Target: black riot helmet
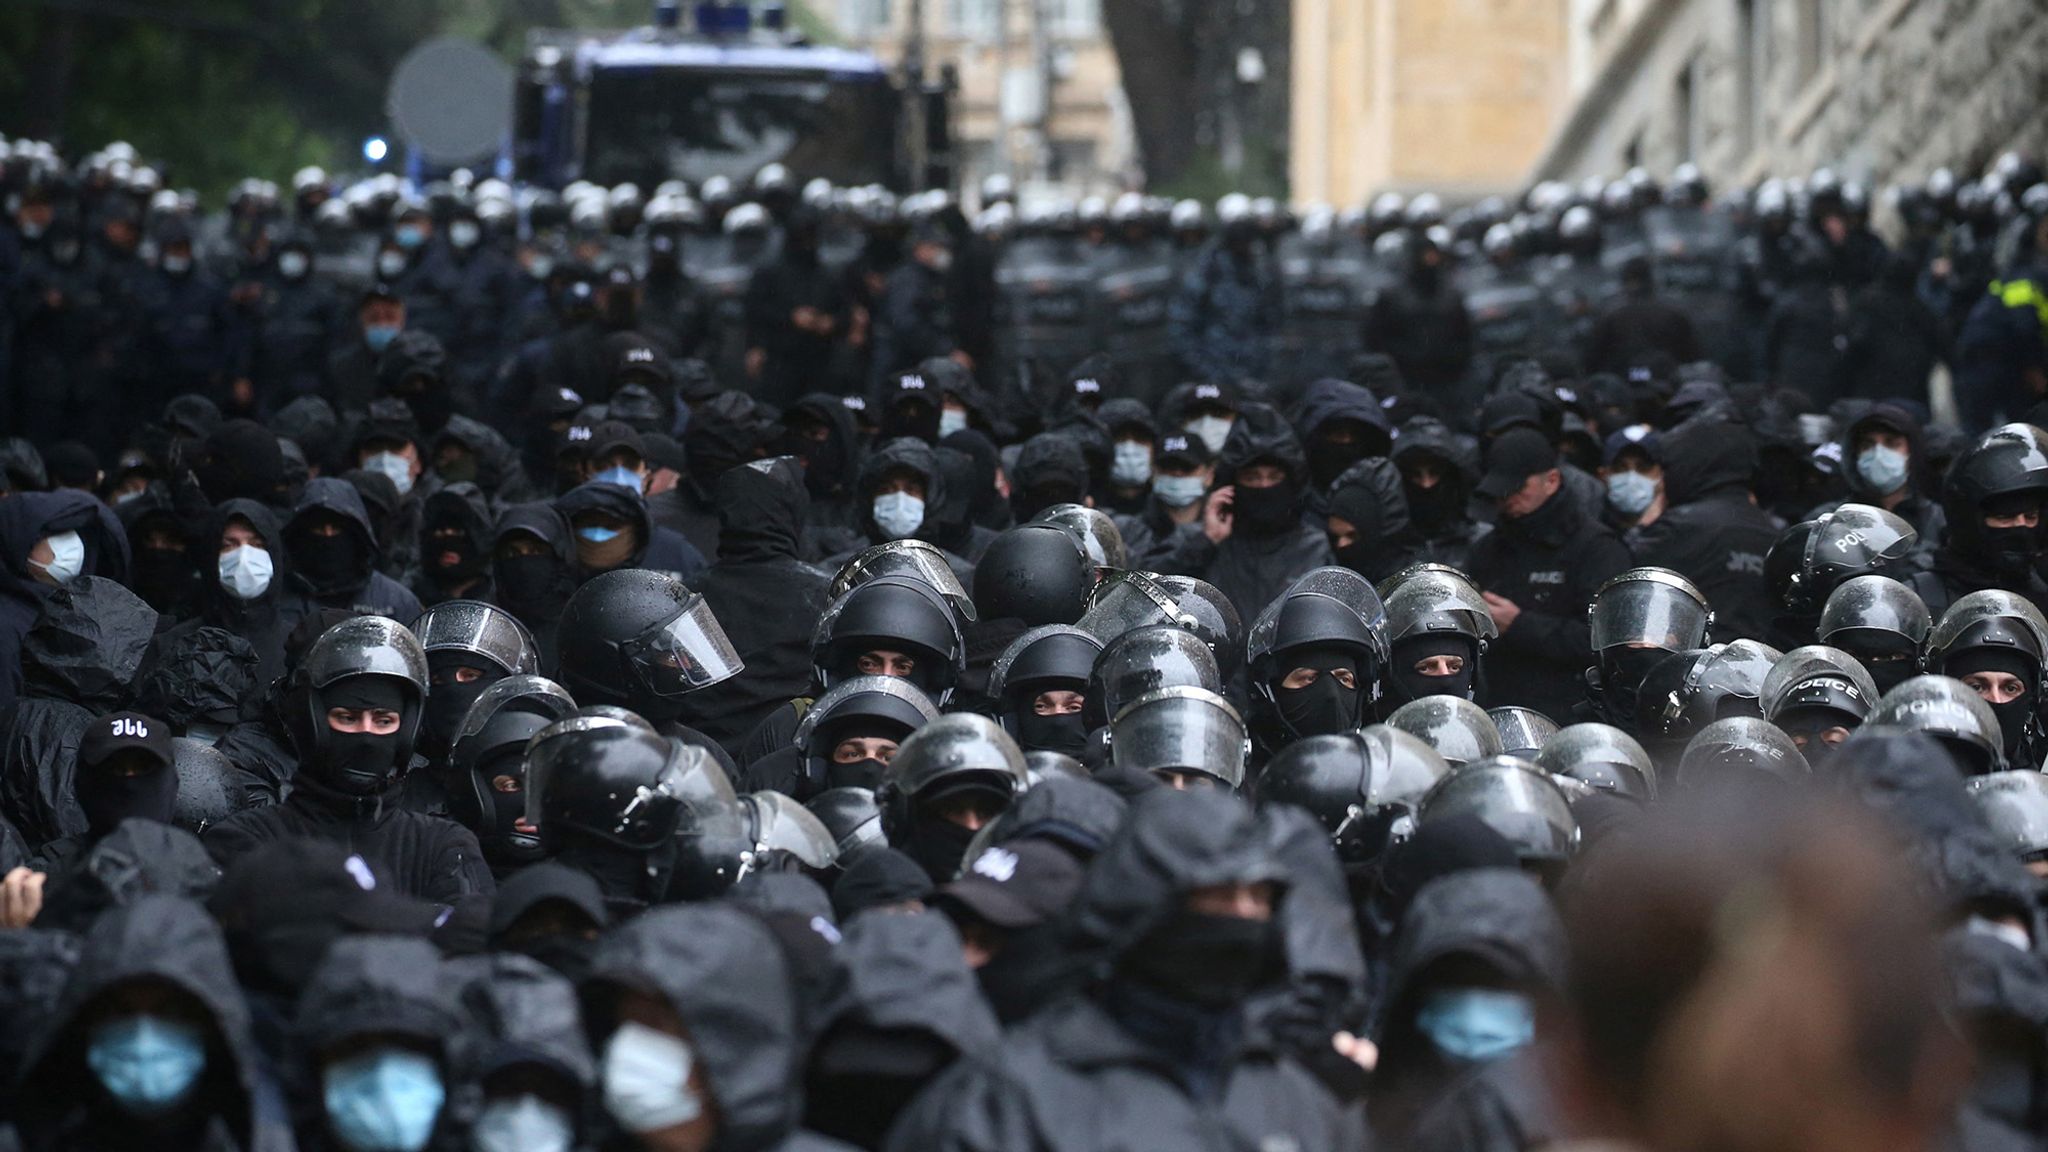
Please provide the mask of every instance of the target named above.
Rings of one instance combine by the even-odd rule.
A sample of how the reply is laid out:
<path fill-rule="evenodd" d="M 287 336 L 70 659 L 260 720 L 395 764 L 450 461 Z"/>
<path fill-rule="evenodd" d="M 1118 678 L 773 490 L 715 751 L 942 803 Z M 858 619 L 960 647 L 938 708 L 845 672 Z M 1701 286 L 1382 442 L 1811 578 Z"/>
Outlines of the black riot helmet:
<path fill-rule="evenodd" d="M 422 720 L 429 679 L 425 654 L 414 634 L 394 620 L 379 616 L 357 616 L 334 625 L 315 640 L 287 681 L 286 718 L 300 752 L 302 770 L 324 787 L 358 796 L 382 792 L 408 770 Z M 399 729 L 387 737 L 370 737 L 364 733 L 338 733 L 329 728 L 328 711 L 332 708 L 389 708 L 401 714 Z"/>
<path fill-rule="evenodd" d="M 1782 654 L 1755 640 L 1744 639 L 1666 656 L 1654 666 L 1637 691 L 1636 734 L 1655 754 L 1676 753 L 1699 731 L 1717 720 L 1739 716 L 1762 717 L 1762 684 Z"/>
<path fill-rule="evenodd" d="M 1388 725 L 1415 736 L 1431 747 L 1455 768 L 1502 755 L 1503 747 L 1500 735 L 1491 718 L 1475 704 L 1459 697 L 1433 696 L 1416 700 L 1397 709 L 1386 719 Z"/>
<path fill-rule="evenodd" d="M 887 542 L 869 547 L 844 564 L 836 574 L 828 589 L 829 600 L 836 602 L 853 588 L 884 576 L 909 576 L 921 581 L 938 593 L 960 620 L 972 622 L 978 619 L 976 604 L 968 595 L 941 548 L 924 541 L 907 538 Z"/>
<path fill-rule="evenodd" d="M 1643 803 L 1654 801 L 1658 794 L 1657 772 L 1647 752 L 1635 738 L 1614 726 L 1597 723 L 1580 723 L 1564 728 L 1551 737 L 1536 754 L 1532 762 L 1540 770 L 1552 776 L 1569 779 Z"/>
<path fill-rule="evenodd" d="M 1923 731 L 1939 740 L 1955 759 L 1958 767 L 1966 776 L 1983 775 L 2004 768 L 2002 731 L 1995 712 L 1973 689 L 1948 676 L 1924 675 L 1907 680 L 1882 696 L 1867 722 Z"/>
<path fill-rule="evenodd" d="M 1967 783 L 1969 794 L 1982 813 L 1994 836 L 2024 864 L 2048 860 L 2048 773 L 2028 769 L 1997 772 L 1972 778 Z"/>
<path fill-rule="evenodd" d="M 2000 722 L 2005 758 L 2009 763 L 2036 762 L 2045 715 L 2041 701 L 2044 678 L 2044 660 L 2048 660 L 2048 622 L 2031 601 L 2005 590 L 1990 589 L 1971 593 L 1956 600 L 1930 631 L 1924 658 L 1925 669 L 1969 682 L 1970 677 L 1998 673 L 2015 678 L 2025 686 L 2024 691 L 2006 702 L 1994 702 L 1995 688 L 1981 678 L 1976 683 Z"/>
<path fill-rule="evenodd" d="M 1247 637 L 1247 663 L 1253 696 L 1258 701 L 1261 727 L 1273 726 L 1274 745 L 1303 736 L 1324 734 L 1360 728 L 1382 693 L 1382 676 L 1388 660 L 1384 610 L 1371 584 L 1351 569 L 1333 566 L 1315 569 L 1303 575 L 1261 612 Z M 1307 687 L 1289 688 L 1285 682 L 1297 667 L 1311 667 L 1319 673 Z M 1350 672 L 1354 684 L 1347 688 L 1333 674 L 1333 669 Z"/>
<path fill-rule="evenodd" d="M 1833 590 L 1848 580 L 1863 575 L 1881 575 L 1899 571 L 1916 547 L 1919 535 L 1910 523 L 1894 513 L 1870 505 L 1847 503 L 1798 528 L 1780 538 L 1766 558 L 1766 576 L 1782 608 L 1792 615 L 1808 620 L 1817 617 Z"/>
<path fill-rule="evenodd" d="M 476 834 L 487 859 L 500 866 L 528 863 L 543 858 L 539 838 L 526 821 L 526 748 L 532 737 L 574 712 L 577 706 L 566 690 L 552 680 L 528 674 L 504 678 L 486 688 L 470 707 L 455 732 L 448 751 L 448 814 Z M 500 776 L 517 783 L 517 789 L 499 788 Z"/>
<path fill-rule="evenodd" d="M 735 810 L 743 818 L 748 846 L 734 874 L 734 883 L 756 872 L 798 872 L 821 882 L 829 879 L 838 857 L 838 841 L 818 816 L 789 796 L 775 791 L 762 791 L 740 796 Z"/>
<path fill-rule="evenodd" d="M 1161 776 L 1181 786 L 1199 781 L 1235 790 L 1245 783 L 1246 729 L 1236 709 L 1218 693 L 1194 687 L 1173 687 L 1146 694 L 1124 705 L 1110 723 L 1111 762 L 1119 769 Z"/>
<path fill-rule="evenodd" d="M 1381 582 L 1378 591 L 1385 604 L 1389 659 L 1386 690 L 1393 707 L 1430 695 L 1457 695 L 1474 700 L 1479 690 L 1481 660 L 1498 631 L 1479 588 L 1464 573 L 1440 564 L 1417 564 Z M 1424 675 L 1416 667 L 1434 657 L 1456 657 L 1462 668 L 1449 676 Z M 1452 662 L 1438 661 L 1439 668 Z"/>
<path fill-rule="evenodd" d="M 553 857 L 580 841 L 636 854 L 654 854 L 667 847 L 690 810 L 731 804 L 737 799 L 719 764 L 705 749 L 664 738 L 614 716 L 578 714 L 556 721 L 530 739 L 527 754 L 527 821 L 538 828 L 543 852 Z M 657 899 L 664 884 L 642 899 Z"/>
<path fill-rule="evenodd" d="M 1821 643 L 1851 654 L 1868 670 L 1881 693 L 1919 672 L 1921 653 L 1931 627 L 1930 613 L 1916 591 L 1892 577 L 1870 575 L 1851 578 L 1834 589 L 1824 605 L 1815 638 Z"/>
<path fill-rule="evenodd" d="M 431 684 L 421 742 L 422 751 L 432 755 L 444 752 L 471 705 L 492 683 L 508 676 L 537 674 L 539 667 L 539 650 L 527 627 L 505 610 L 476 600 L 449 600 L 427 609 L 411 625 L 427 655 Z"/>
<path fill-rule="evenodd" d="M 1212 585 L 1196 579 L 1133 571 L 1121 573 L 1098 585 L 1089 608 L 1076 625 L 1094 635 L 1107 646 L 1124 633 L 1136 628 L 1164 624 L 1181 628 L 1200 638 L 1213 654 L 1225 676 L 1234 672 L 1242 650 L 1242 624 L 1232 603 Z"/>
<path fill-rule="evenodd" d="M 1810 766 L 1790 736 L 1766 721 L 1750 717 L 1737 717 L 1713 722 L 1694 736 L 1688 743 L 1678 765 L 1678 782 L 1681 788 L 1696 790 L 1732 784 L 1753 784 L 1762 780 L 1794 781 L 1810 775 Z"/>
<path fill-rule="evenodd" d="M 879 785 L 887 763 L 864 760 L 852 765 L 835 764 L 833 752 L 839 743 L 853 737 L 876 737 L 894 740 L 899 746 L 910 734 L 939 716 L 938 708 L 915 685 L 900 677 L 856 676 L 836 684 L 812 704 L 798 725 L 793 742 L 805 768 L 805 794 L 828 788 L 853 786 L 871 789 Z"/>
<path fill-rule="evenodd" d="M 1347 865 L 1366 865 L 1378 861 L 1389 847 L 1411 834 L 1416 810 L 1425 794 L 1452 769 L 1431 747 L 1406 732 L 1384 725 L 1373 725 L 1359 731 L 1307 737 L 1284 748 L 1259 772 L 1252 790 L 1257 805 L 1292 804 L 1311 812 L 1329 833 L 1340 860 Z"/>
<path fill-rule="evenodd" d="M 2020 527 L 1992 528 L 1985 523 L 1987 517 L 2013 516 L 2028 510 L 2039 511 L 2048 495 L 2048 432 L 2029 424 L 2008 424 L 1988 432 L 1954 460 L 1941 495 L 1947 516 L 1945 547 L 2015 585 L 2024 581 L 2041 548 L 2039 530 Z"/>
<path fill-rule="evenodd" d="M 1011 737 L 987 717 L 964 713 L 945 715 L 915 732 L 899 749 L 876 796 L 889 842 L 916 860 L 937 883 L 951 880 L 979 824 L 953 820 L 940 806 L 956 801 L 987 817 L 1001 813 L 1026 786 L 1027 772 L 1022 752 Z"/>
<path fill-rule="evenodd" d="M 1501 736 L 1504 754 L 1524 759 L 1534 760 L 1537 754 L 1560 729 L 1559 725 L 1548 716 L 1536 710 L 1519 706 L 1504 706 L 1487 710 L 1487 714 Z"/>
<path fill-rule="evenodd" d="M 610 703 L 630 708 L 656 721 L 673 719 L 681 696 L 736 676 L 745 666 L 706 602 L 672 575 L 648 569 L 616 569 L 591 578 L 570 597 L 557 626 L 560 680 L 582 703 Z"/>
<path fill-rule="evenodd" d="M 997 536 L 975 566 L 973 598 L 990 619 L 1016 618 L 1032 626 L 1075 623 L 1084 612 L 1095 580 L 1091 565 L 1068 532 L 1056 525 L 1032 522 L 1011 528 Z"/>
<path fill-rule="evenodd" d="M 1592 648 L 1598 661 L 1598 688 L 1595 696 L 1604 718 L 1622 727 L 1634 724 L 1640 687 L 1663 655 L 1705 646 L 1714 616 L 1699 589 L 1679 574 L 1663 568 L 1643 567 L 1627 571 L 1607 581 L 1594 596 L 1589 612 Z"/>
<path fill-rule="evenodd" d="M 172 738 L 172 767 L 176 775 L 176 794 L 172 810 L 172 824 L 197 836 L 249 805 L 243 798 L 243 773 L 224 753 L 203 741 L 181 736 Z"/>
<path fill-rule="evenodd" d="M 1765 718 L 1793 739 L 1810 761 L 1817 761 L 1825 751 L 1867 720 L 1880 695 L 1869 673 L 1849 653 L 1823 645 L 1807 645 L 1786 653 L 1774 666 L 1763 687 Z"/>
<path fill-rule="evenodd" d="M 1084 745 L 1088 726 L 1085 705 L 1091 675 L 1103 648 L 1093 635 L 1067 625 L 1051 624 L 1030 629 L 1013 641 L 992 666 L 987 692 L 997 705 L 996 719 L 1028 751 L 1049 751 L 1075 756 Z M 1036 709 L 1038 696 L 1049 691 L 1071 691 L 1084 697 L 1083 712 L 1040 715 Z"/>
<path fill-rule="evenodd" d="M 1033 523 L 1053 525 L 1065 531 L 1080 549 L 1097 579 L 1130 568 L 1127 547 L 1113 518 L 1106 513 L 1080 504 L 1067 503 L 1053 505 L 1044 509 L 1033 518 Z"/>
<path fill-rule="evenodd" d="M 921 579 L 901 574 L 878 577 L 853 587 L 829 606 L 814 629 L 812 647 L 814 675 L 820 687 L 828 689 L 842 679 L 858 674 L 861 655 L 874 651 L 897 651 L 913 660 L 912 682 L 943 707 L 965 669 L 965 648 L 958 621 L 941 593 Z"/>
<path fill-rule="evenodd" d="M 1475 816 L 1512 844 L 1521 866 L 1554 881 L 1578 849 L 1579 829 L 1563 790 L 1529 762 L 1507 757 L 1491 757 L 1454 770 L 1431 789 L 1418 806 L 1417 824 L 1424 825 L 1457 816 Z"/>
<path fill-rule="evenodd" d="M 1225 683 L 1213 652 L 1197 635 L 1173 625 L 1155 625 L 1128 630 L 1105 645 L 1091 672 L 1083 713 L 1091 727 L 1103 727 L 1126 705 L 1144 695 L 1169 687 L 1194 687 L 1221 694 Z"/>
<path fill-rule="evenodd" d="M 830 788 L 812 797 L 805 805 L 834 839 L 836 863 L 843 869 L 855 854 L 873 846 L 886 846 L 887 841 L 882 829 L 880 810 L 872 790 L 858 787 Z"/>

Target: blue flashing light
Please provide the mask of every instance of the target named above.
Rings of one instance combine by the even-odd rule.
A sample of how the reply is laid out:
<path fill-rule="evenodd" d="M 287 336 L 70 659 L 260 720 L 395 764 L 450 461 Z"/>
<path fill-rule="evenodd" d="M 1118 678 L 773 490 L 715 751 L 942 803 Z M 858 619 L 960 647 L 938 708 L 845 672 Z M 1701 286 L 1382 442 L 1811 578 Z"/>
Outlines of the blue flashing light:
<path fill-rule="evenodd" d="M 751 29 L 751 10 L 744 4 L 732 4 L 722 3 L 717 0 L 703 0 L 695 6 L 696 29 L 702 34 L 712 36 L 745 36 Z"/>

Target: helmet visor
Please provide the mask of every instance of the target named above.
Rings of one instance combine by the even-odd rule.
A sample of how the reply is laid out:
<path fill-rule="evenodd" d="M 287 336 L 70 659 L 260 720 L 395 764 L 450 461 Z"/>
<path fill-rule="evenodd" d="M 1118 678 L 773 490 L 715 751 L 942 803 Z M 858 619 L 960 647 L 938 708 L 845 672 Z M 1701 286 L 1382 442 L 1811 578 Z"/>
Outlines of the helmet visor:
<path fill-rule="evenodd" d="M 677 696 L 718 683 L 739 674 L 745 666 L 706 602 L 697 595 L 675 617 L 621 646 L 621 651 L 649 691 L 661 696 Z"/>

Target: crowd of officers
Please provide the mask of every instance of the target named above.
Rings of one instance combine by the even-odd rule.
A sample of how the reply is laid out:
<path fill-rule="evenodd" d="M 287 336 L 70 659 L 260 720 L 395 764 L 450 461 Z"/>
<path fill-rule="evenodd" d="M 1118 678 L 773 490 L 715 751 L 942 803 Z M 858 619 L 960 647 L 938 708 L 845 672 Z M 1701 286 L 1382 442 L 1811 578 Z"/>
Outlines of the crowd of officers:
<path fill-rule="evenodd" d="M 2048 1129 L 2048 578 L 2048 374 L 2048 186 L 2024 157 L 1896 192 L 1897 244 L 1875 237 L 1865 192 L 1824 172 L 1715 202 L 1695 173 L 1532 189 L 1516 207 L 1379 201 L 1357 214 L 1147 201 L 1021 210 L 996 183 L 972 222 L 949 197 L 799 185 L 783 170 L 694 188 L 517 190 L 488 181 L 242 184 L 223 218 L 205 218 L 123 145 L 66 165 L 42 144 L 8 145 L 0 540 L 0 1148 L 540 1152 L 1530 1149 L 1594 1141 L 1661 1152 L 2041 1149 Z M 1948 366 L 1963 425 L 1931 420 L 1927 381 Z"/>

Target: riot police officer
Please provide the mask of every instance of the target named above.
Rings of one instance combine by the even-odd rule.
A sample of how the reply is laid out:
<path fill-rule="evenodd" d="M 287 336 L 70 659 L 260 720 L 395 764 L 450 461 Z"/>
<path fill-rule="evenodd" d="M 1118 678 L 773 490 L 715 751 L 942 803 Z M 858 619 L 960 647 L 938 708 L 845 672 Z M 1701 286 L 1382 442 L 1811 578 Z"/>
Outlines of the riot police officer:
<path fill-rule="evenodd" d="M 1326 829 L 1358 902 L 1370 895 L 1375 874 L 1387 851 L 1412 833 L 1420 800 L 1453 769 L 1428 744 L 1400 729 L 1376 723 L 1358 731 L 1306 737 L 1283 748 L 1261 771 L 1250 791 L 1259 807 L 1290 803 L 1307 811 Z"/>
<path fill-rule="evenodd" d="M 539 676 L 522 674 L 500 678 L 479 694 L 453 734 L 448 754 L 447 786 L 449 815 L 476 834 L 494 874 L 502 876 L 543 858 L 536 829 L 526 819 L 526 747 L 531 737 L 575 711 L 575 702 L 557 683 Z"/>
<path fill-rule="evenodd" d="M 1578 847 L 1581 832 L 1566 797 L 1557 784 L 1526 761 L 1496 755 L 1466 766 L 1441 779 L 1421 800 L 1416 823 L 1423 826 L 1460 816 L 1475 816 L 1511 843 L 1522 868 L 1552 884 L 1560 878 Z"/>
<path fill-rule="evenodd" d="M 813 703 L 798 726 L 791 745 L 749 764 L 743 781 L 749 792 L 772 788 L 805 802 L 826 789 L 849 787 L 878 788 L 891 760 L 907 736 L 939 716 L 938 708 L 914 685 L 903 677 L 863 675 L 840 681 Z"/>
<path fill-rule="evenodd" d="M 1247 742 L 1244 724 L 1236 709 L 1220 694 L 1203 688 L 1175 686 L 1149 692 L 1124 705 L 1112 719 L 1109 732 L 1112 763 L 1121 772 L 1151 774 L 1175 789 L 1218 788 L 1239 789 L 1245 782 Z"/>
<path fill-rule="evenodd" d="M 1400 572 L 1382 585 L 1386 609 L 1386 633 L 1390 649 L 1387 673 L 1387 700 L 1393 708 L 1427 696 L 1449 695 L 1475 701 L 1481 691 L 1483 658 L 1489 644 L 1499 633 L 1480 590 L 1460 571 L 1438 564 L 1423 564 Z"/>
<path fill-rule="evenodd" d="M 2048 602 L 2048 587 L 2035 569 L 2041 550 L 2040 525 L 2044 500 L 2048 500 L 2048 432 L 2028 424 L 2008 424 L 1988 432 L 1953 462 L 1943 492 L 1947 537 L 1934 553 L 1930 570 L 1916 575 L 1913 583 L 1931 613 L 1938 617 L 1955 601 L 1973 591 L 2002 587 L 2018 593 L 2038 606 Z"/>
<path fill-rule="evenodd" d="M 432 686 L 420 732 L 419 751 L 433 760 L 443 755 L 470 709 L 483 692 L 504 677 L 539 673 L 539 655 L 536 642 L 526 627 L 505 610 L 477 600 L 449 600 L 428 609 L 413 622 L 412 629 L 425 651 Z"/>
<path fill-rule="evenodd" d="M 1733 717 L 1708 724 L 1688 743 L 1678 766 L 1678 785 L 1692 791 L 1725 787 L 1750 788 L 1765 782 L 1795 782 L 1810 775 L 1810 767 L 1792 737 L 1766 721 L 1752 717 Z"/>
<path fill-rule="evenodd" d="M 1930 615 L 1918 595 L 1908 586 L 1890 577 L 1873 575 L 1855 577 L 1841 584 L 1827 597 L 1815 638 L 1822 644 L 1837 648 L 1856 658 L 1868 672 L 1881 694 L 1919 672 L 1922 649 L 1931 627 Z"/>
<path fill-rule="evenodd" d="M 1996 713 L 1974 689 L 1948 676 L 1922 675 L 1905 681 L 1881 697 L 1868 722 L 1924 731 L 1942 744 L 1965 776 L 1980 776 L 2004 768 L 2002 730 Z"/>
<path fill-rule="evenodd" d="M 1015 737 L 1023 750 L 1055 752 L 1078 758 L 1085 754 L 1089 729 L 1085 712 L 1090 676 L 1103 649 L 1102 643 L 1087 632 L 1060 623 L 1033 628 L 1017 638 L 998 658 L 990 674 L 988 694 L 995 703 L 998 722 Z"/>
<path fill-rule="evenodd" d="M 1869 673 L 1848 653 L 1821 645 L 1809 645 L 1789 651 L 1775 664 L 1761 691 L 1767 720 L 1790 736 L 1810 763 L 1818 763 L 1868 718 L 1880 695 Z"/>
<path fill-rule="evenodd" d="M 1926 671 L 1960 680 L 1982 698 L 1999 720 L 2004 759 L 2012 765 L 2037 766 L 2042 758 L 2042 692 L 2044 660 L 2048 660 L 2048 622 L 2031 602 L 2016 594 L 1998 589 L 1969 593 L 1953 603 L 1928 635 L 1924 664 Z"/>
<path fill-rule="evenodd" d="M 1693 736 L 1717 720 L 1740 716 L 1763 718 L 1762 684 L 1783 654 L 1757 641 L 1744 639 L 1666 656 L 1653 667 L 1638 690 L 1635 734 L 1658 761 L 1673 766 Z"/>
<path fill-rule="evenodd" d="M 1613 726 L 1597 723 L 1580 723 L 1562 729 L 1538 750 L 1532 762 L 1538 769 L 1554 777 L 1562 777 L 1645 804 L 1658 799 L 1658 781 L 1655 767 L 1644 747 L 1629 734 Z"/>
<path fill-rule="evenodd" d="M 1389 658 L 1385 629 L 1386 615 L 1374 590 L 1362 575 L 1345 568 L 1325 566 L 1303 575 L 1260 614 L 1247 639 L 1247 663 L 1253 700 L 1252 734 L 1269 755 L 1294 738 L 1351 731 L 1363 726 L 1382 696 L 1382 681 Z"/>
<path fill-rule="evenodd" d="M 1635 568 L 1608 581 L 1594 597 L 1591 610 L 1591 644 L 1599 664 L 1587 676 L 1589 707 L 1594 716 L 1629 731 L 1636 725 L 1637 693 L 1651 668 L 1670 653 L 1705 647 L 1714 613 L 1696 587 L 1673 571 L 1657 568 Z"/>
<path fill-rule="evenodd" d="M 739 674 L 745 666 L 705 602 L 671 574 L 645 569 L 618 569 L 591 578 L 570 597 L 558 627 L 560 679 L 582 704 L 606 704 L 628 708 L 654 722 L 673 722 L 681 696 Z"/>
<path fill-rule="evenodd" d="M 1860 575 L 1899 575 L 1907 571 L 1919 540 L 1911 524 L 1896 514 L 1870 505 L 1845 503 L 1813 520 L 1794 525 L 1778 538 L 1764 558 L 1764 578 L 1781 614 L 1773 620 L 1774 638 L 1790 648 L 1811 642 L 1826 598 L 1841 584 Z"/>
<path fill-rule="evenodd" d="M 959 870 L 966 848 L 978 830 L 1008 807 L 1027 782 L 1024 758 L 1016 744 L 992 719 L 972 714 L 952 714 L 929 723 L 910 736 L 899 749 L 876 796 L 889 844 L 918 862 L 937 884 L 950 881 Z"/>
<path fill-rule="evenodd" d="M 1425 742 L 1455 768 L 1504 754 L 1501 737 L 1491 718 L 1475 704 L 1460 697 L 1430 696 L 1413 701 L 1394 710 L 1385 721 L 1389 726 L 1410 733 Z"/>

